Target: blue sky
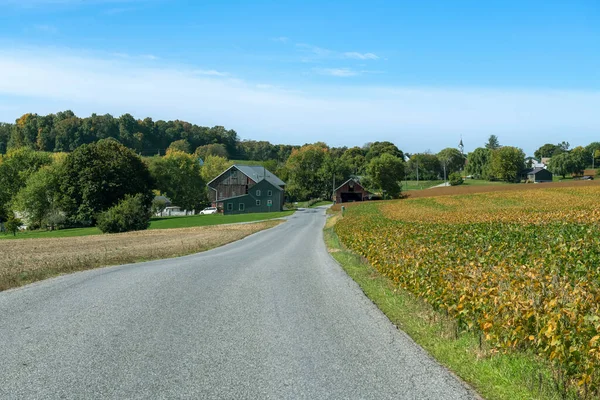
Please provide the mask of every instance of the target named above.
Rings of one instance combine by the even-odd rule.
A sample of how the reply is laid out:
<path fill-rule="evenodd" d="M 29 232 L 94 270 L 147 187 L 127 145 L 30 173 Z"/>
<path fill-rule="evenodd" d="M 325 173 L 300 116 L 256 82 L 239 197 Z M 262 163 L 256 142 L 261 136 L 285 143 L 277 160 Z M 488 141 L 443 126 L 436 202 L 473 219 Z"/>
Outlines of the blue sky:
<path fill-rule="evenodd" d="M 406 152 L 435 151 L 457 144 L 462 134 L 467 150 L 483 145 L 490 133 L 499 136 L 501 144 L 518 146 L 530 153 L 544 143 L 567 141 L 576 146 L 600 140 L 600 2 L 596 1 L 371 1 L 246 1 L 80 0 L 0 0 L 0 121 L 12 121 L 25 112 L 48 113 L 70 108 L 83 117 L 93 112 L 119 115 L 128 112 L 139 118 L 182 119 L 203 125 L 222 125 L 235 129 L 242 138 L 297 144 L 321 140 L 333 145 L 361 145 L 368 141 L 391 140 Z"/>

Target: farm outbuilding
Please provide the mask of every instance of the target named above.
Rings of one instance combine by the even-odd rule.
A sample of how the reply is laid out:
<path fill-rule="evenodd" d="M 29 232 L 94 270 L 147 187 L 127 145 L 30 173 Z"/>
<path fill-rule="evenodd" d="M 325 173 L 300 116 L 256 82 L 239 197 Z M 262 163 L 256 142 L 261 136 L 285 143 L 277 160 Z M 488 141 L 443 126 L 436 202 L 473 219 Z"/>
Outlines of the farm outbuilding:
<path fill-rule="evenodd" d="M 233 165 L 210 182 L 208 184 L 212 206 L 220 209 L 225 214 L 232 214 L 261 212 L 282 211 L 285 198 L 284 190 L 285 186 L 284 182 L 265 168 L 259 166 Z"/>
<path fill-rule="evenodd" d="M 553 174 L 549 170 L 542 168 L 534 168 L 526 171 L 525 175 L 528 182 L 538 183 L 547 182 L 553 182 Z"/>
<path fill-rule="evenodd" d="M 364 188 L 356 178 L 352 178 L 345 181 L 342 185 L 335 189 L 335 203 L 355 202 L 369 200 L 371 193 Z"/>

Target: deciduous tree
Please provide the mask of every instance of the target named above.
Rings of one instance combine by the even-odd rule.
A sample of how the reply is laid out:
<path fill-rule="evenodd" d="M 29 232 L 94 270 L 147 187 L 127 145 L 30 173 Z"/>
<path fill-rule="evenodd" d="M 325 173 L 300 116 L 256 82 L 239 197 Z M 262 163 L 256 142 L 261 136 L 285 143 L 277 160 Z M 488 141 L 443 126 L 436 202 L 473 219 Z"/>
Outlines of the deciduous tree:
<path fill-rule="evenodd" d="M 41 152 L 37 152 L 29 148 L 18 148 L 10 151 L 0 159 L 0 208 L 4 208 L 7 213 L 9 210 L 9 206 L 15 196 L 25 185 L 28 178 L 43 166 L 48 165 L 52 163 L 52 158 L 49 153 Z"/>
<path fill-rule="evenodd" d="M 201 173 L 201 168 L 198 160 L 195 156 L 178 151 L 169 151 L 166 156 L 153 158 L 150 163 L 150 170 L 151 174 L 154 179 L 157 189 L 171 200 L 173 204 L 187 210 L 196 210 L 205 204 L 206 198 L 205 182 L 202 178 Z"/>
<path fill-rule="evenodd" d="M 384 198 L 394 198 L 400 195 L 401 189 L 401 183 L 400 183 L 404 176 L 404 160 L 387 153 L 385 153 L 378 157 L 371 160 L 367 168 L 370 183 L 374 186 L 374 188 L 382 190 Z"/>
<path fill-rule="evenodd" d="M 223 157 L 215 155 L 209 155 L 204 159 L 204 163 L 200 171 L 202 179 L 207 183 L 211 181 L 227 169 L 233 165 L 233 162 L 228 160 Z"/>
<path fill-rule="evenodd" d="M 58 205 L 60 198 L 60 165 L 54 164 L 43 167 L 29 177 L 25 186 L 17 194 L 12 202 L 12 209 L 23 214 L 31 227 L 39 227 L 43 228 L 54 224 L 49 223 L 49 216 L 60 212 Z"/>
<path fill-rule="evenodd" d="M 312 198 L 317 198 L 323 195 L 324 188 L 322 180 L 318 173 L 322 166 L 328 149 L 316 144 L 311 145 L 306 145 L 297 150 L 294 150 L 286 162 L 286 167 L 288 174 L 287 190 L 294 199 L 304 200 Z"/>
<path fill-rule="evenodd" d="M 404 161 L 404 155 L 402 151 L 394 144 L 388 141 L 381 142 L 374 142 L 370 144 L 366 153 L 366 160 L 369 161 L 384 154 L 389 154 L 398 158 Z"/>
<path fill-rule="evenodd" d="M 442 168 L 445 164 L 446 172 L 447 176 L 453 172 L 457 172 L 464 169 L 465 163 L 465 158 L 463 154 L 459 150 L 455 148 L 445 148 L 438 153 L 437 157 L 440 161 Z"/>
<path fill-rule="evenodd" d="M 409 179 L 413 180 L 417 180 L 417 167 L 418 169 L 418 176 L 420 180 L 437 180 L 442 173 L 442 170 L 440 161 L 436 155 L 428 153 L 420 153 L 411 155 L 406 167 L 406 174 Z"/>
<path fill-rule="evenodd" d="M 187 140 L 183 139 L 172 142 L 169 146 L 167 150 L 168 151 L 174 151 L 186 153 L 188 154 L 191 153 L 191 148 L 190 144 Z"/>
<path fill-rule="evenodd" d="M 467 173 L 479 179 L 488 179 L 490 174 L 490 166 L 491 150 L 486 148 L 477 148 L 467 156 L 466 171 Z"/>
<path fill-rule="evenodd" d="M 62 207 L 72 222 L 85 225 L 94 223 L 97 214 L 115 205 L 127 195 L 141 194 L 145 205 L 149 208 L 153 198 L 152 189 L 154 185 L 147 167 L 135 153 L 114 139 L 105 139 L 78 148 L 66 157 L 61 178 Z"/>
<path fill-rule="evenodd" d="M 534 156 L 539 160 L 537 161 L 541 161 L 542 158 L 549 158 L 564 152 L 564 151 L 560 146 L 548 143 L 546 143 L 534 152 Z"/>
<path fill-rule="evenodd" d="M 492 176 L 497 179 L 508 182 L 518 182 L 520 179 L 520 174 L 525 168 L 525 153 L 520 149 L 515 147 L 505 146 L 492 151 L 490 161 L 490 171 Z"/>

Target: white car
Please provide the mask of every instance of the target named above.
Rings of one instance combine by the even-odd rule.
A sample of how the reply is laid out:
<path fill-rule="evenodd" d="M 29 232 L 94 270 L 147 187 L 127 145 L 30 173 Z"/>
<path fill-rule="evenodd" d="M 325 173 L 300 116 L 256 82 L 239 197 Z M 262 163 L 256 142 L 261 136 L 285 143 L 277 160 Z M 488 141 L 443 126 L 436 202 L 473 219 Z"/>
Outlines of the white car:
<path fill-rule="evenodd" d="M 208 207 L 199 212 L 200 215 L 216 214 L 218 211 L 216 207 Z"/>

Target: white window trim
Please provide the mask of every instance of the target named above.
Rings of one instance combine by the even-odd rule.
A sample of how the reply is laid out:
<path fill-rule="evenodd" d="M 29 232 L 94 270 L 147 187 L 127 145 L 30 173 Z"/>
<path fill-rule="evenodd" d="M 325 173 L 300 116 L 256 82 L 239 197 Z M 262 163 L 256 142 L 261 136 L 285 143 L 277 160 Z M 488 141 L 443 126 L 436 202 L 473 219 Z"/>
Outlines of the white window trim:
<path fill-rule="evenodd" d="M 272 200 L 267 200 L 267 204 L 268 206 L 271 205 L 272 207 Z"/>
<path fill-rule="evenodd" d="M 256 200 L 256 206 L 260 206 L 261 204 L 261 200 Z"/>
<path fill-rule="evenodd" d="M 256 196 L 259 197 L 261 196 L 261 190 L 256 190 Z"/>
<path fill-rule="evenodd" d="M 272 196 L 272 190 L 268 190 L 267 192 L 267 196 L 270 196 L 268 197 Z"/>
<path fill-rule="evenodd" d="M 233 211 L 233 203 L 227 203 L 227 210 L 229 211 Z"/>
<path fill-rule="evenodd" d="M 245 211 L 245 204 L 243 203 L 239 203 L 238 211 Z"/>

